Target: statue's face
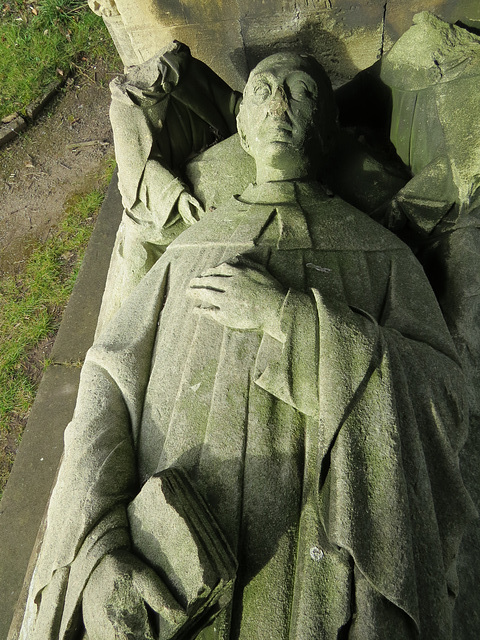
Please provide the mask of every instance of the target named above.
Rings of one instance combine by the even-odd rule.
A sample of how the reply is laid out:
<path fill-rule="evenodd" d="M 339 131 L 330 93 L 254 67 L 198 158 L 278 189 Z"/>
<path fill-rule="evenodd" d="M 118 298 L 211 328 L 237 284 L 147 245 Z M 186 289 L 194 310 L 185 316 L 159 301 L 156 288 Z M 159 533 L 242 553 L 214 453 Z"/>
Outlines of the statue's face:
<path fill-rule="evenodd" d="M 246 86 L 239 116 L 239 127 L 244 147 L 257 161 L 264 159 L 268 161 L 275 157 L 284 158 L 295 152 L 304 152 L 308 142 L 312 137 L 316 127 L 316 119 L 318 92 L 317 83 L 309 73 L 299 56 L 287 56 L 283 58 L 278 55 L 268 58 L 257 66 L 251 74 Z"/>

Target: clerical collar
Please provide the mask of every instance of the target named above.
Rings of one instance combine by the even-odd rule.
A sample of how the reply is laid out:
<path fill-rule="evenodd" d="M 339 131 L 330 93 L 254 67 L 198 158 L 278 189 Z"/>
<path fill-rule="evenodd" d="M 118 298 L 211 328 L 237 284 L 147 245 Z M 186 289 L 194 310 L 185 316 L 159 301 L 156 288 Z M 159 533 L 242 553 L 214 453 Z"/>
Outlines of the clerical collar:
<path fill-rule="evenodd" d="M 250 185 L 237 200 L 245 204 L 256 206 L 266 207 L 270 210 L 271 214 L 259 234 L 255 239 L 255 244 L 260 244 L 272 235 L 272 225 L 277 226 L 277 231 L 273 232 L 276 238 L 277 247 L 284 250 L 306 248 L 312 248 L 312 243 L 307 221 L 299 196 L 300 183 L 288 181 L 270 182 L 257 185 Z"/>
<path fill-rule="evenodd" d="M 250 184 L 238 199 L 242 202 L 249 204 L 290 204 L 298 200 L 296 190 L 296 183 L 292 181 L 279 181 L 275 182 L 269 182 L 261 184 Z"/>

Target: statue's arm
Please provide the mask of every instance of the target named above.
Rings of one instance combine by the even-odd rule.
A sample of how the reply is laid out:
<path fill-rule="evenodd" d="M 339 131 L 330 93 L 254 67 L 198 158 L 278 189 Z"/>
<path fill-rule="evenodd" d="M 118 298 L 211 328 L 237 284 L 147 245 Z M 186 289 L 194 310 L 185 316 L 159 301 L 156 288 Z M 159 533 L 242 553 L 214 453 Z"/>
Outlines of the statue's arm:
<path fill-rule="evenodd" d="M 188 46 L 175 42 L 148 61 L 131 69 L 124 79 L 117 78 L 111 82 L 112 101 L 110 112 L 118 169 L 119 187 L 125 209 L 112 255 L 108 278 L 97 327 L 97 335 L 118 309 L 125 299 L 173 240 L 204 213 L 202 204 L 194 197 L 194 185 L 190 185 L 182 178 L 182 167 L 191 156 L 217 141 L 235 132 L 240 93 L 234 91 L 209 68 L 191 56 Z"/>
<path fill-rule="evenodd" d="M 159 315 L 163 304 L 168 275 L 168 264 L 145 279 L 133 298 L 125 304 L 117 315 L 116 323 L 107 329 L 88 352 L 82 372 L 76 408 L 73 418 L 65 433 L 65 454 L 49 505 L 46 532 L 32 583 L 28 607 L 37 623 L 37 636 L 27 630 L 27 640 L 69 640 L 72 635 L 59 635 L 60 626 L 74 634 L 81 604 L 83 591 L 97 565 L 107 556 L 131 547 L 126 508 L 139 489 L 136 449 L 136 441 L 149 374 Z"/>
<path fill-rule="evenodd" d="M 319 370 L 328 372 L 329 376 L 340 367 L 349 372 L 351 394 L 370 369 L 379 364 L 385 338 L 391 344 L 410 344 L 409 355 L 424 358 L 424 351 L 441 360 L 447 368 L 458 369 L 458 359 L 433 293 L 419 264 L 407 249 L 392 253 L 390 278 L 383 302 L 382 317 L 375 318 L 365 311 L 349 305 L 342 294 L 333 299 L 313 289 L 307 293 L 291 289 L 287 290 L 261 266 L 243 258 L 220 265 L 193 279 L 190 284 L 189 295 L 198 301 L 197 311 L 226 326 L 243 330 L 261 330 L 282 345 L 280 357 L 273 360 L 256 382 L 268 392 L 310 416 L 317 416 L 319 412 L 319 400 L 326 377 Z"/>
<path fill-rule="evenodd" d="M 375 318 L 364 310 L 348 305 L 342 298 L 332 299 L 313 289 L 307 293 L 290 290 L 285 299 L 280 320 L 284 337 L 282 355 L 268 367 L 257 383 L 274 395 L 291 404 L 308 415 L 315 416 L 319 415 L 319 402 L 326 392 L 330 396 L 328 387 L 341 388 L 345 372 L 352 386 L 351 393 L 380 362 L 385 349 L 395 346 L 406 359 L 439 369 L 445 377 L 462 377 L 455 348 L 446 327 L 433 292 L 418 262 L 410 252 L 401 250 L 392 258 L 389 285 L 384 295 L 382 315 Z M 339 372 L 337 382 L 333 382 L 335 371 Z"/>
<path fill-rule="evenodd" d="M 111 84 L 112 101 L 110 114 L 119 169 L 119 182 L 125 208 L 130 209 L 139 198 L 144 201 L 153 179 L 159 179 L 164 185 L 176 174 L 190 157 L 219 140 L 229 136 L 236 131 L 236 116 L 241 95 L 232 89 L 203 63 L 192 57 L 187 46 L 175 41 L 146 62 L 130 69 L 125 78 L 115 78 Z M 160 167 L 164 170 L 154 174 L 153 166 Z M 142 183 L 147 183 L 143 194 L 139 193 Z M 144 173 L 147 162 L 151 165 L 149 173 Z"/>

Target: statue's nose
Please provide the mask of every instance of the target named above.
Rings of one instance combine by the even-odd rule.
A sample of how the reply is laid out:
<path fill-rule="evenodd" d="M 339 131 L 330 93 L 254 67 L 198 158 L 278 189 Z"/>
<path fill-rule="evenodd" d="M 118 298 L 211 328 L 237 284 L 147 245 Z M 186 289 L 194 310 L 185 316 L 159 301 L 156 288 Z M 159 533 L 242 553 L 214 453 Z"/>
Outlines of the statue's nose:
<path fill-rule="evenodd" d="M 279 85 L 276 88 L 270 100 L 269 108 L 269 112 L 273 115 L 280 115 L 284 114 L 287 110 L 289 106 L 288 99 L 285 91 L 283 87 Z"/>

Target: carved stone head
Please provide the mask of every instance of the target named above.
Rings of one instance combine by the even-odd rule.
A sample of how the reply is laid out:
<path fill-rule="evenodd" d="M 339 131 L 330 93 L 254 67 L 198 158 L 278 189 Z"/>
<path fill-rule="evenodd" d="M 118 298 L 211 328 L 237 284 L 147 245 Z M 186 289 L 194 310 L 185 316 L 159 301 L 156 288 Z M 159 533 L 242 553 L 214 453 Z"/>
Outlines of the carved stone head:
<path fill-rule="evenodd" d="M 245 88 L 243 100 L 237 120 L 241 143 L 245 150 L 256 159 L 258 169 L 260 163 L 270 163 L 279 168 L 298 162 L 310 164 L 314 158 L 324 157 L 327 153 L 336 130 L 336 109 L 331 85 L 327 75 L 319 63 L 312 56 L 289 53 L 281 53 L 270 56 L 258 64 L 251 73 Z"/>

